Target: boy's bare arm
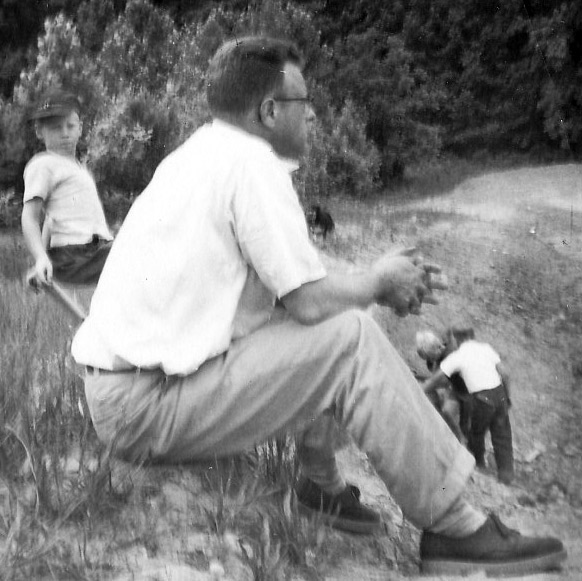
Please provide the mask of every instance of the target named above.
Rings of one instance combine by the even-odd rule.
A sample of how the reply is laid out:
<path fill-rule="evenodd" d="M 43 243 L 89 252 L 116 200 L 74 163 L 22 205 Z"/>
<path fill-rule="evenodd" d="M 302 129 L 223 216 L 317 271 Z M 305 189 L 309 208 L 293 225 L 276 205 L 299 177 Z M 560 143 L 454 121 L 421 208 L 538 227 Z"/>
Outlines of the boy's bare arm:
<path fill-rule="evenodd" d="M 508 371 L 506 366 L 501 362 L 496 365 L 496 368 L 501 378 L 507 394 L 508 399 L 510 399 L 511 395 L 510 387 L 511 379 Z"/>
<path fill-rule="evenodd" d="M 444 387 L 448 385 L 449 378 L 445 374 L 442 370 L 439 369 L 427 380 L 422 384 L 422 388 L 425 393 L 429 393 L 439 388 L 440 387 Z"/>
<path fill-rule="evenodd" d="M 37 283 L 48 285 L 52 284 L 52 264 L 48 256 L 42 239 L 42 235 L 40 226 L 41 216 L 43 209 L 43 201 L 39 198 L 34 198 L 24 203 L 21 221 L 22 229 L 26 245 L 34 260 L 34 269 L 35 279 Z"/>

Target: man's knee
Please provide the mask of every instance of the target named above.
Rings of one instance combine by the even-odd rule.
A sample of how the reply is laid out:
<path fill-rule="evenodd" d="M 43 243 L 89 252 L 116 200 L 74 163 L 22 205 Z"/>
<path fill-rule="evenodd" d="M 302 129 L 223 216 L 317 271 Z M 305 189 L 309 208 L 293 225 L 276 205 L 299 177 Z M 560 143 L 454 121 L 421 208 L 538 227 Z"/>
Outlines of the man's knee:
<path fill-rule="evenodd" d="M 367 341 L 370 336 L 375 337 L 380 336 L 382 341 L 387 341 L 379 326 L 373 318 L 363 311 L 354 309 L 342 313 L 333 318 L 334 327 L 331 332 L 331 336 L 334 343 L 342 342 L 346 351 L 351 351 L 358 350 L 363 342 Z"/>

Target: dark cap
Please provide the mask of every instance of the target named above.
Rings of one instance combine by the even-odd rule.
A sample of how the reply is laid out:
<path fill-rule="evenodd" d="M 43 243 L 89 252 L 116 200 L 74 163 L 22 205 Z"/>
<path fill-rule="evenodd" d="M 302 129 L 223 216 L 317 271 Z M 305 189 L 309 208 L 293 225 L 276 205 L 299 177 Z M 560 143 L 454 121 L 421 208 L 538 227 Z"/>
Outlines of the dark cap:
<path fill-rule="evenodd" d="M 39 101 L 34 111 L 29 119 L 35 120 L 46 119 L 54 117 L 61 117 L 69 115 L 73 111 L 80 112 L 81 106 L 79 100 L 74 94 L 60 90 L 50 90 L 45 93 Z"/>

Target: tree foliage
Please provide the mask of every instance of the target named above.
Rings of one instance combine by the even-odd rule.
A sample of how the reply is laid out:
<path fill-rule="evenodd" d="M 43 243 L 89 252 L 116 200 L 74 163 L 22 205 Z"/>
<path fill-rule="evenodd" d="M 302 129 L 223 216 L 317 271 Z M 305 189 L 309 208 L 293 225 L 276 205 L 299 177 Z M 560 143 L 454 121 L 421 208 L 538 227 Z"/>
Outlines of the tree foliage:
<path fill-rule="evenodd" d="M 335 2 L 321 0 L 51 0 L 30 3 L 0 0 L 0 88 L 5 96 L 0 101 L 0 152 L 3 164 L 19 165 L 33 152 L 36 143 L 26 119 L 27 108 L 48 86 L 61 85 L 79 94 L 84 104 L 84 133 L 82 145 L 103 187 L 138 193 L 148 181 L 157 163 L 209 117 L 204 92 L 206 67 L 215 50 L 226 39 L 247 34 L 267 34 L 295 41 L 306 57 L 306 74 L 318 115 L 311 154 L 297 178 L 303 196 L 316 198 L 338 190 L 361 198 L 401 176 L 411 164 L 426 163 L 446 150 L 465 155 L 474 151 L 524 151 L 552 155 L 578 152 L 582 146 L 582 5 L 576 0 L 508 0 L 502 3 L 477 0 L 398 0 L 388 3 L 366 0 Z"/>
<path fill-rule="evenodd" d="M 165 89 L 168 77 L 172 70 L 178 57 L 178 33 L 173 21 L 166 12 L 156 8 L 147 0 L 129 0 L 123 14 L 107 29 L 99 57 L 99 61 L 105 84 L 108 92 L 114 94 L 121 88 L 128 86 L 136 91 L 145 90 L 154 94 L 159 94 Z"/>
<path fill-rule="evenodd" d="M 529 150 L 546 146 L 570 147 L 579 140 L 580 106 L 571 88 L 580 73 L 580 37 L 580 6 L 574 2 L 533 0 L 529 2 L 518 0 L 496 3 L 471 0 L 461 3 L 453 3 L 447 0 L 410 0 L 403 28 L 404 40 L 415 55 L 415 61 L 422 65 L 436 84 L 445 90 L 446 98 L 442 112 L 446 131 L 445 144 L 459 151 L 476 148 Z M 563 122 L 566 112 L 570 113 L 567 124 Z"/>
<path fill-rule="evenodd" d="M 429 87 L 426 73 L 414 65 L 411 54 L 404 46 L 401 39 L 396 35 L 386 37 L 377 27 L 372 26 L 360 33 L 351 33 L 342 41 L 336 41 L 334 67 L 327 80 L 331 91 L 339 99 L 351 98 L 365 113 L 366 133 L 381 153 L 381 175 L 385 184 L 392 178 L 401 176 L 406 165 L 423 158 L 430 159 L 439 151 L 440 142 L 438 125 L 428 123 L 439 105 L 439 93 Z"/>

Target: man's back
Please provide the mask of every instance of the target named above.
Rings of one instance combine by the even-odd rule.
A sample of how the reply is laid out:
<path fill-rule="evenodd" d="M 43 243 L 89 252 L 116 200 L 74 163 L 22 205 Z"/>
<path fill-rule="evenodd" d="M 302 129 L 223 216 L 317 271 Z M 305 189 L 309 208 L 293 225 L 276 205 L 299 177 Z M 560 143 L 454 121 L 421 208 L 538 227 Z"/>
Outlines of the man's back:
<path fill-rule="evenodd" d="M 467 390 L 471 393 L 488 389 L 492 389 L 500 385 L 501 379 L 496 367 L 500 360 L 499 355 L 489 344 L 473 340 L 469 340 L 462 343 L 459 348 L 443 360 L 440 365 L 441 370 L 449 377 L 456 373 L 460 374 L 466 384 Z"/>
<path fill-rule="evenodd" d="M 158 367 L 170 374 L 189 374 L 206 360 L 225 351 L 233 337 L 246 333 L 268 320 L 277 294 L 282 295 L 287 290 L 279 279 L 293 277 L 285 269 L 287 246 L 281 241 L 276 263 L 273 257 L 282 228 L 306 232 L 306 226 L 286 166 L 271 152 L 266 142 L 219 121 L 199 130 L 181 147 L 162 162 L 149 185 L 135 203 L 119 233 L 94 296 L 89 317 L 75 338 L 73 349 L 76 360 L 99 361 L 99 367 L 118 369 L 130 366 L 150 368 Z M 285 223 L 273 223 L 265 218 L 284 215 Z M 305 234 L 298 244 L 310 244 Z M 249 263 L 257 274 L 249 271 Z"/>

